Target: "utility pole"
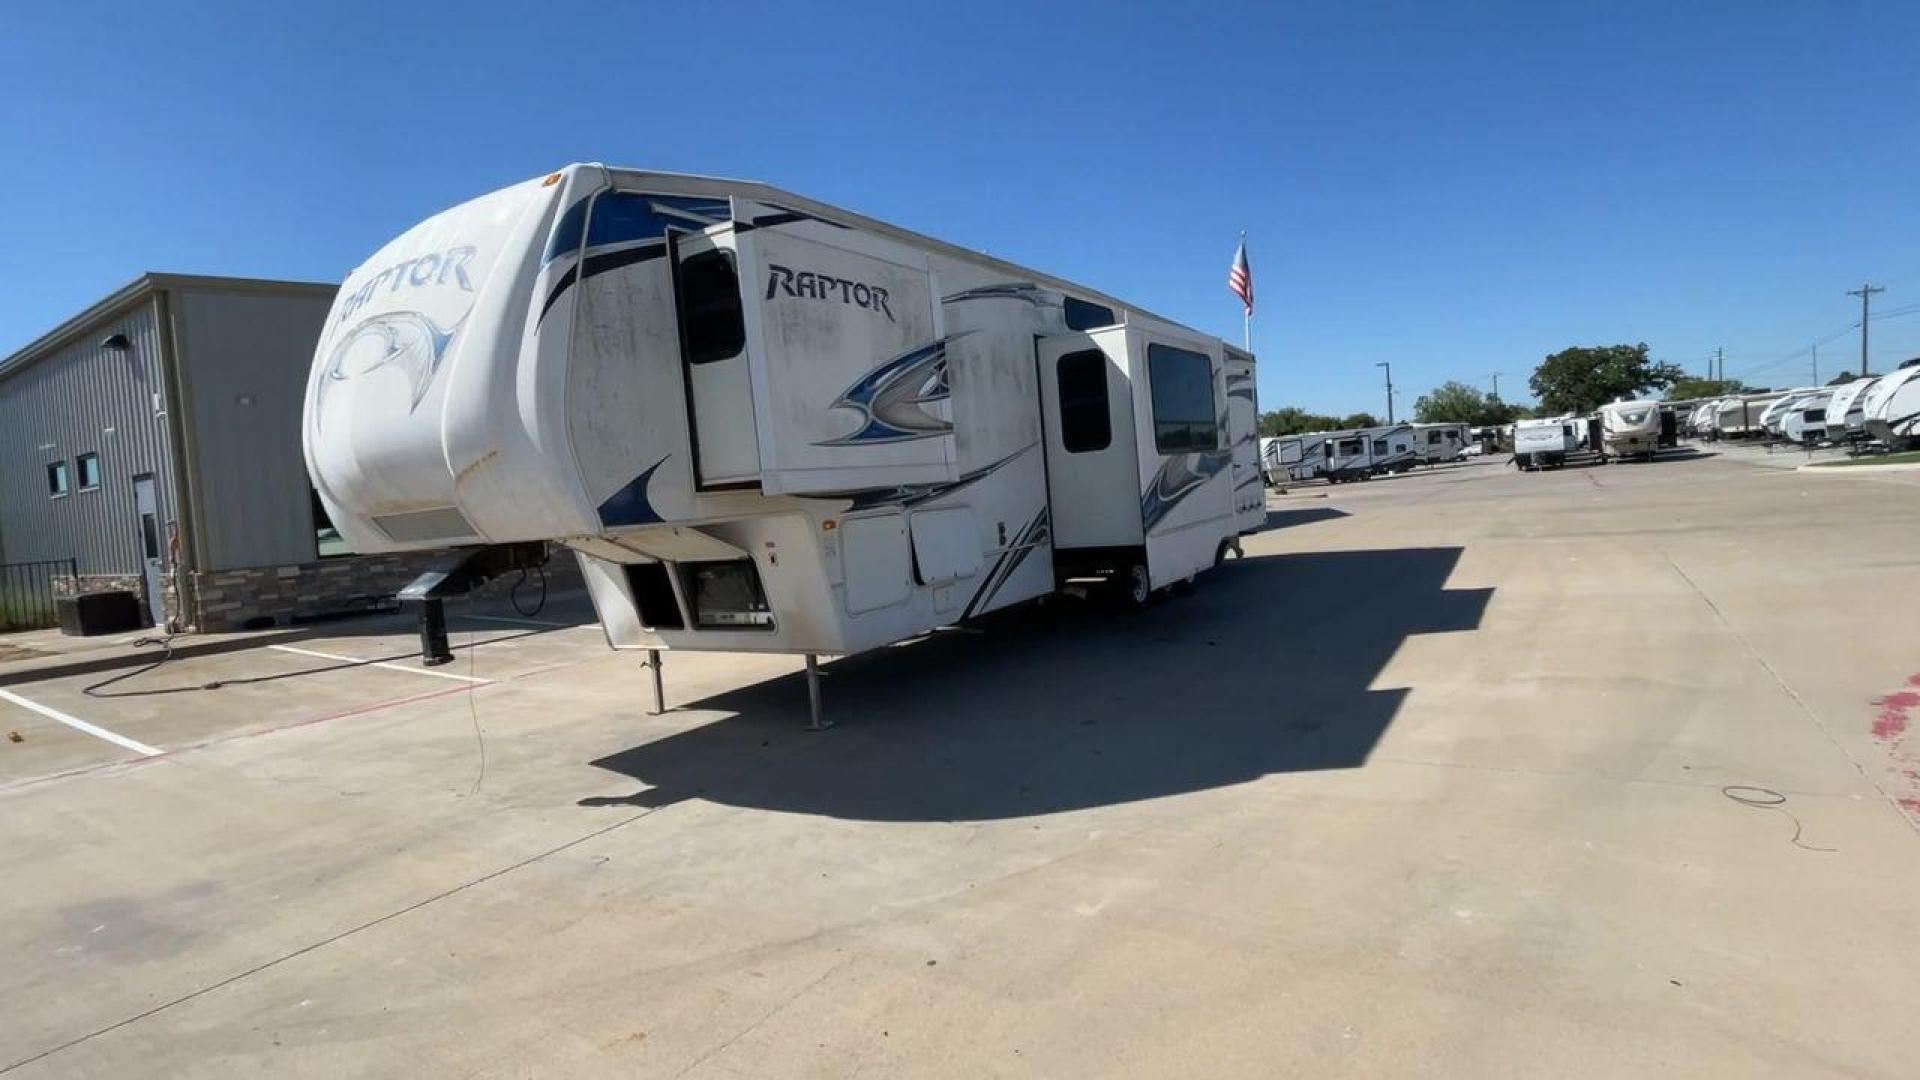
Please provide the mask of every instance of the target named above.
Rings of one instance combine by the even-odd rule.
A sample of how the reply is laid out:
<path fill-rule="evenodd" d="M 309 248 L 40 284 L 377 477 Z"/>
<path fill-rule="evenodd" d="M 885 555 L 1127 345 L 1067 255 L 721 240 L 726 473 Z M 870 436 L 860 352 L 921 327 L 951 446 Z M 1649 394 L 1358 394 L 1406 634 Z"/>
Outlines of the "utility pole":
<path fill-rule="evenodd" d="M 1390 362 L 1376 362 L 1375 366 L 1385 368 L 1387 404 L 1387 423 L 1391 425 L 1394 421 L 1393 385 L 1391 381 L 1391 373 Z"/>
<path fill-rule="evenodd" d="M 1500 377 L 1501 373 L 1496 372 L 1491 374 L 1492 384 L 1492 398 L 1499 401 L 1498 381 Z"/>
<path fill-rule="evenodd" d="M 1847 295 L 1861 297 L 1862 313 L 1860 324 L 1861 334 L 1861 361 L 1860 376 L 1864 378 L 1868 372 L 1868 326 L 1871 295 L 1885 291 L 1885 287 L 1877 287 L 1864 282 L 1861 289 L 1848 291 Z"/>
<path fill-rule="evenodd" d="M 1812 384 L 1816 387 L 1820 385 L 1818 361 L 1818 345 L 1816 342 L 1812 347 Z"/>
<path fill-rule="evenodd" d="M 1724 381 L 1724 349 L 1716 347 L 1715 372 L 1712 378 L 1716 381 Z"/>

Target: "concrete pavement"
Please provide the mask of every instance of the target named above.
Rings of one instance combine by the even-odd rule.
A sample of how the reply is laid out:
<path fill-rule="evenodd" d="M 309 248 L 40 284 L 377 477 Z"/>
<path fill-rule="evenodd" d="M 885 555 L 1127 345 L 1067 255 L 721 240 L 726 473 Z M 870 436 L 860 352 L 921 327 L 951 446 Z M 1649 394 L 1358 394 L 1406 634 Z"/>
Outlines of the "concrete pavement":
<path fill-rule="evenodd" d="M 9 690 L 164 751 L 146 759 L 0 702 L 25 742 L 0 746 L 0 1076 L 400 1076 L 1909 1076 L 1920 1045 L 1906 994 L 1920 909 L 1920 746 L 1906 744 L 1920 645 L 1901 598 L 1920 593 L 1920 474 L 1816 478 L 1704 454 L 1686 459 L 1525 474 L 1484 462 L 1272 500 L 1272 527 L 1192 595 L 1127 619 L 1060 606 L 828 665 L 829 734 L 804 735 L 805 693 L 788 658 L 672 655 L 666 672 L 673 713 L 650 718 L 645 673 L 564 605 L 542 626 L 464 622 L 463 683 L 407 670 L 405 631 L 377 626 L 302 645 L 386 668 L 259 649 L 186 659 L 108 689 L 166 693 L 108 699 L 81 692 L 98 673 L 7 684 Z M 1779 793 L 1773 808 L 1733 801 L 1735 785 Z"/>

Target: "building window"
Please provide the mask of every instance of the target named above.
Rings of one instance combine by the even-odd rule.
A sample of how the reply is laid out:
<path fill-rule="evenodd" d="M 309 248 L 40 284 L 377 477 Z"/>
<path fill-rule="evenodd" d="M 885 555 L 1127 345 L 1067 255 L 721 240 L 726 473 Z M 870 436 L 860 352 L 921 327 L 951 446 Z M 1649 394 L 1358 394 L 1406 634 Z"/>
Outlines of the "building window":
<path fill-rule="evenodd" d="M 101 474 L 98 453 L 87 453 L 79 456 L 76 460 L 79 491 L 97 490 L 101 485 Z"/>
<path fill-rule="evenodd" d="M 69 492 L 69 476 L 67 463 L 63 460 L 46 464 L 46 473 L 49 496 L 53 498 L 65 497 Z"/>
<path fill-rule="evenodd" d="M 1060 356 L 1056 367 L 1061 434 L 1064 449 L 1072 454 L 1106 449 L 1111 443 L 1110 410 L 1106 358 L 1100 350 L 1084 350 Z"/>
<path fill-rule="evenodd" d="M 325 507 L 317 492 L 310 488 L 311 507 L 315 533 L 317 557 L 322 559 L 353 554 L 352 549 L 335 528 Z"/>
<path fill-rule="evenodd" d="M 1156 448 L 1162 454 L 1209 452 L 1220 448 L 1212 363 L 1205 354 L 1150 342 L 1147 352 Z"/>
<path fill-rule="evenodd" d="M 739 283 L 733 261 L 728 252 L 715 250 L 691 256 L 679 264 L 677 281 L 685 352 L 688 363 L 696 365 L 718 362 L 738 355 L 744 346 L 744 322 Z"/>
<path fill-rule="evenodd" d="M 1118 321 L 1112 309 L 1107 306 L 1077 299 L 1071 296 L 1063 296 L 1063 310 L 1066 324 L 1070 330 L 1083 331 L 1116 325 Z"/>

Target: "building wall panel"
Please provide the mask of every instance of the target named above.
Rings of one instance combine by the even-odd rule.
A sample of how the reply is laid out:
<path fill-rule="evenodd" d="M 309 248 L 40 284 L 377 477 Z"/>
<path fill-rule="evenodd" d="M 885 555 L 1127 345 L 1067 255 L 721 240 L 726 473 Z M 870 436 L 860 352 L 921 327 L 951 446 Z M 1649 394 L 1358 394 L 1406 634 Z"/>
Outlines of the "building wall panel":
<path fill-rule="evenodd" d="M 331 292 L 295 293 L 225 292 L 181 289 L 173 292 L 172 305 L 181 347 L 183 392 L 187 398 L 193 497 L 199 507 L 199 546 L 205 557 L 204 571 L 309 563 L 316 558 L 310 487 L 301 445 L 302 404 L 312 356 L 332 298 Z"/>
<path fill-rule="evenodd" d="M 67 347 L 0 380 L 0 560 L 17 561 L 75 558 L 80 574 L 135 574 L 141 569 L 133 494 L 133 477 L 153 473 L 162 521 L 173 520 L 173 487 L 166 446 L 160 333 L 156 302 L 151 297 L 133 308 L 106 318 Z M 101 483 L 98 490 L 80 491 L 76 457 L 89 451 L 101 455 Z M 53 460 L 67 461 L 72 491 L 62 498 L 49 498 L 44 467 Z M 105 348 L 101 342 L 116 333 L 126 334 L 131 347 L 123 352 Z"/>

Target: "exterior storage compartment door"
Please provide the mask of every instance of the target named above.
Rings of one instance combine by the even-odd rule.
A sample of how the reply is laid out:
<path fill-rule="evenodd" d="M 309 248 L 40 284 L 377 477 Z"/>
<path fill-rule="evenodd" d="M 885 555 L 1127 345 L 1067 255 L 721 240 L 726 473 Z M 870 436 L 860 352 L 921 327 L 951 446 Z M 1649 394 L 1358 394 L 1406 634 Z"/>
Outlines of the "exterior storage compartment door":
<path fill-rule="evenodd" d="M 925 256 L 902 244 L 809 219 L 752 231 L 739 239 L 737 250 L 742 280 L 748 296 L 747 331 L 762 489 L 770 494 L 840 493 L 957 480 L 946 338 Z"/>

